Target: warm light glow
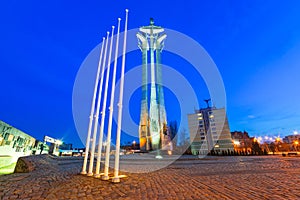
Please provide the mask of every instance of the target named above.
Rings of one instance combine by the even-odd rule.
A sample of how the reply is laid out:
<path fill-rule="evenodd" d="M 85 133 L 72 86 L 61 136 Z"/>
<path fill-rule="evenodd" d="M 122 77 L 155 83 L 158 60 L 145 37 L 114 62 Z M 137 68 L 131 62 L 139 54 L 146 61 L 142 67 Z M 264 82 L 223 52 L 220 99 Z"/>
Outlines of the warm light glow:
<path fill-rule="evenodd" d="M 279 137 L 277 137 L 276 140 L 278 142 L 282 139 Z"/>
<path fill-rule="evenodd" d="M 261 143 L 263 139 L 262 137 L 257 137 L 259 138 L 254 138 L 257 139 L 253 141 L 256 142 Z"/>
<path fill-rule="evenodd" d="M 219 148 L 219 145 L 217 144 L 216 143 L 215 148 Z"/>
<path fill-rule="evenodd" d="M 294 144 L 297 145 L 300 143 L 298 141 L 294 141 Z"/>
<path fill-rule="evenodd" d="M 237 141 L 232 142 L 235 144 L 233 145 L 240 145 L 240 143 L 241 142 Z"/>

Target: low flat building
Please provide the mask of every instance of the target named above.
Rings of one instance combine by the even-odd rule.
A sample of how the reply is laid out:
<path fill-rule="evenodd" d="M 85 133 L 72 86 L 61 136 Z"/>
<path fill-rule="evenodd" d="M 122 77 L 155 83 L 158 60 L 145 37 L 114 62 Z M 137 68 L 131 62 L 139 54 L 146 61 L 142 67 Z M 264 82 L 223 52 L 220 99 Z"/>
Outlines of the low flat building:
<path fill-rule="evenodd" d="M 0 120 L 0 158 L 1 156 L 0 166 L 6 166 L 16 162 L 18 158 L 22 156 L 26 156 L 32 154 L 32 151 L 36 142 L 36 139 L 20 130 Z"/>
<path fill-rule="evenodd" d="M 252 150 L 252 146 L 254 138 L 255 137 L 249 137 L 249 136 L 248 132 L 244 131 L 234 131 L 230 133 L 234 144 L 234 150 L 237 152 L 246 152 L 247 154 L 251 154 Z"/>
<path fill-rule="evenodd" d="M 283 141 L 284 142 L 290 144 L 294 143 L 295 141 L 299 141 L 300 139 L 300 134 L 295 134 L 297 135 L 290 135 L 286 136 L 282 139 Z"/>

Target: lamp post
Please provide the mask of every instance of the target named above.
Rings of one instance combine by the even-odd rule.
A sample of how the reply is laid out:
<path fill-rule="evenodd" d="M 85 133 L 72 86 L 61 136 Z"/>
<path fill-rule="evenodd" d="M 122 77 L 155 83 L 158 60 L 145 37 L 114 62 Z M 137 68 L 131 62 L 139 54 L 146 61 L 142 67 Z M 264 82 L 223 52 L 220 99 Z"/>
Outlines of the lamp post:
<path fill-rule="evenodd" d="M 135 146 L 136 142 L 135 140 L 132 142 L 133 146 L 133 150 L 135 150 Z"/>
<path fill-rule="evenodd" d="M 281 141 L 280 137 L 278 137 L 275 139 L 275 143 L 278 154 L 280 151 L 280 146 L 281 148 L 280 141 Z"/>
<path fill-rule="evenodd" d="M 297 141 L 294 141 L 295 148 L 296 152 L 298 151 L 297 148 L 298 144 L 300 143 L 296 140 Z"/>

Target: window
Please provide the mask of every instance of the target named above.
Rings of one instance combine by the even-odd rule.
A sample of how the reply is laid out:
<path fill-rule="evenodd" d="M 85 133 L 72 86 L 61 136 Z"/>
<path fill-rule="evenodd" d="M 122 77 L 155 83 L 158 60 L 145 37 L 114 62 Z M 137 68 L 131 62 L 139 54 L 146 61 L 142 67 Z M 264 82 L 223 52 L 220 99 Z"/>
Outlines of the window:
<path fill-rule="evenodd" d="M 8 140 L 10 134 L 8 133 L 7 132 L 4 136 L 4 140 Z"/>

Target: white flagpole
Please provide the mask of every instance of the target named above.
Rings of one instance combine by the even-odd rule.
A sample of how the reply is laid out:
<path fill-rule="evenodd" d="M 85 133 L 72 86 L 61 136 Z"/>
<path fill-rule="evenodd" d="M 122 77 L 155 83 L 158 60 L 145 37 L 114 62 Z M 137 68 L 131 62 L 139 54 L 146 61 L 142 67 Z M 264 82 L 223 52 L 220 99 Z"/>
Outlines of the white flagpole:
<path fill-rule="evenodd" d="M 102 93 L 103 79 L 105 64 L 105 58 L 103 64 L 102 61 L 103 49 L 104 45 L 105 37 L 103 37 L 100 60 L 99 59 L 98 67 L 101 68 L 100 86 L 99 87 L 98 94 L 98 98 L 97 103 L 96 112 L 94 116 L 94 121 L 92 143 L 90 159 L 89 168 L 87 176 L 92 176 L 93 174 L 94 157 L 95 151 L 96 140 L 98 124 L 99 115 L 99 111 L 101 99 Z M 101 67 L 102 65 L 102 69 Z"/>
<path fill-rule="evenodd" d="M 98 83 L 99 81 L 100 69 L 100 65 L 102 58 L 103 49 L 104 43 L 104 38 L 102 44 L 102 45 L 99 62 L 98 65 L 97 73 L 94 88 L 93 98 L 92 101 L 91 110 L 89 118 L 89 122 L 87 138 L 86 143 L 85 155 L 83 164 L 81 174 L 86 174 L 86 168 L 88 157 L 89 152 L 90 140 L 92 126 L 94 110 L 96 97 Z"/>
<path fill-rule="evenodd" d="M 121 134 L 122 114 L 122 106 L 123 100 L 124 80 L 125 65 L 126 47 L 127 32 L 128 16 L 128 9 L 126 9 L 126 18 L 125 22 L 124 39 L 123 47 L 122 64 L 121 74 L 120 87 L 119 103 L 118 104 L 119 108 L 118 109 L 118 116 L 117 129 L 116 148 L 115 160 L 114 175 L 112 182 L 116 183 L 120 182 L 119 171 L 119 163 L 120 143 Z"/>
<path fill-rule="evenodd" d="M 115 26 L 112 26 L 112 31 L 110 41 L 110 45 L 108 61 L 107 66 L 106 78 L 104 94 L 102 109 L 102 113 L 100 129 L 100 133 L 98 147 L 97 161 L 96 168 L 95 177 L 98 178 L 100 177 L 100 167 L 102 148 L 104 125 L 105 117 L 105 113 L 107 101 L 107 94 L 109 77 L 110 71 L 111 57 L 112 51 L 112 47 L 114 31 Z"/>
<path fill-rule="evenodd" d="M 104 176 L 101 178 L 104 180 L 108 180 L 109 178 L 108 173 L 109 167 L 110 149 L 111 137 L 112 125 L 113 109 L 115 90 L 116 71 L 117 67 L 118 48 L 119 44 L 119 40 L 120 24 L 120 18 L 118 18 L 118 27 L 117 34 L 116 45 L 114 61 L 114 66 L 112 83 L 111 94 L 109 112 L 110 112 L 109 115 L 108 127 L 107 138 L 107 144 L 105 161 Z"/>
<path fill-rule="evenodd" d="M 100 83 L 100 87 L 101 89 L 103 85 L 104 73 L 106 63 L 107 51 L 108 44 L 109 32 L 107 32 L 106 43 L 105 45 L 104 60 L 102 64 L 102 70 Z M 101 145 L 102 147 L 103 133 L 101 136 L 101 132 L 99 137 L 98 144 L 98 150 L 97 159 L 96 174 L 99 174 L 100 163 L 101 157 L 101 147 L 100 149 L 100 153 L 99 150 L 99 145 Z M 98 98 L 97 109 L 99 115 L 100 106 L 100 103 L 101 99 Z M 98 127 L 98 122 L 97 125 Z"/>

